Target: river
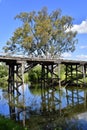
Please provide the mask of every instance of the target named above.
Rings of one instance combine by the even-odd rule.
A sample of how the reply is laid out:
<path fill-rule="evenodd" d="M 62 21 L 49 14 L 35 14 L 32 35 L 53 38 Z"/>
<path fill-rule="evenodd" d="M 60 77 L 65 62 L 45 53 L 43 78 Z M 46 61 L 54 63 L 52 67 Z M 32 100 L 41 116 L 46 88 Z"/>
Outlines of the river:
<path fill-rule="evenodd" d="M 23 125 L 28 127 L 29 129 L 30 130 L 86 130 L 87 128 L 87 89 L 85 88 L 81 88 L 71 87 L 73 88 L 67 87 L 68 88 L 63 87 L 59 89 L 58 87 L 54 88 L 41 88 L 43 89 L 38 88 L 34 89 L 30 89 L 29 85 L 27 84 L 24 85 L 24 91 L 22 87 L 18 88 L 21 93 L 21 95 L 20 96 L 8 94 L 7 92 L 0 89 L 0 115 L 2 115 L 6 117 L 6 118 L 10 118 L 15 120 L 22 124 Z"/>

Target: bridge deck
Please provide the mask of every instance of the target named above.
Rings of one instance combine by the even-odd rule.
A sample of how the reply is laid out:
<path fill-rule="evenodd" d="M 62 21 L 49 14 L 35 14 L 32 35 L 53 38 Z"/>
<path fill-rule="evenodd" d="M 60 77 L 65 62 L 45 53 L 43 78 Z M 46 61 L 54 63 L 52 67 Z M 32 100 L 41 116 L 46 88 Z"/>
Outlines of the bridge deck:
<path fill-rule="evenodd" d="M 12 63 L 10 62 L 12 62 L 16 64 L 16 63 L 29 62 L 38 62 L 38 63 L 42 62 L 52 64 L 50 63 L 55 64 L 57 63 L 60 64 L 58 63 L 63 64 L 81 64 L 85 65 L 83 64 L 87 65 L 87 61 L 73 60 L 62 59 L 54 58 L 45 58 L 31 57 L 32 58 L 28 57 L 30 58 L 26 57 L 20 57 L 6 56 L 0 56 L 0 62 Z"/>

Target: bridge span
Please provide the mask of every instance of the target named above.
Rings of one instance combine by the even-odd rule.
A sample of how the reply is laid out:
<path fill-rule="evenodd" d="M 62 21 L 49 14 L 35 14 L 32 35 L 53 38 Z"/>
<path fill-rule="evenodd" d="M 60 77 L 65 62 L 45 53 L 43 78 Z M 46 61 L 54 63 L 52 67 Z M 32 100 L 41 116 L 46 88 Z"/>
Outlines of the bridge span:
<path fill-rule="evenodd" d="M 86 66 L 87 62 L 87 61 L 77 60 L 72 60 L 66 59 L 56 58 L 46 57 L 48 58 L 38 57 L 31 57 L 17 56 L 0 56 L 0 62 L 7 62 L 5 63 L 14 62 L 16 64 L 25 62 L 29 63 L 30 62 L 36 62 L 40 63 L 41 62 L 50 64 L 51 63 L 55 63 L 53 64 L 57 63 L 66 64 L 66 63 L 71 64 L 78 64 L 76 65 L 81 64 L 85 64 Z"/>
<path fill-rule="evenodd" d="M 72 84 L 79 85 L 87 85 L 87 67 L 87 61 L 73 60 L 62 59 L 56 58 L 46 58 L 30 57 L 24 57 L 8 56 L 0 56 L 0 62 L 3 62 L 7 64 L 5 65 L 8 65 L 9 72 L 8 75 L 8 92 L 14 94 L 14 91 L 16 91 L 19 95 L 20 93 L 18 89 L 19 87 L 20 86 L 24 84 L 24 76 L 23 78 L 24 73 L 31 69 L 35 66 L 39 64 L 40 64 L 42 68 L 41 75 L 40 79 L 47 82 L 48 77 L 48 73 L 52 74 L 51 75 L 51 79 L 55 79 L 54 78 L 58 79 L 58 83 L 60 87 L 62 84 L 67 85 L 74 85 Z M 60 77 L 61 70 L 63 69 L 64 68 L 65 79 L 62 81 Z M 55 69 L 57 70 L 55 73 Z"/>

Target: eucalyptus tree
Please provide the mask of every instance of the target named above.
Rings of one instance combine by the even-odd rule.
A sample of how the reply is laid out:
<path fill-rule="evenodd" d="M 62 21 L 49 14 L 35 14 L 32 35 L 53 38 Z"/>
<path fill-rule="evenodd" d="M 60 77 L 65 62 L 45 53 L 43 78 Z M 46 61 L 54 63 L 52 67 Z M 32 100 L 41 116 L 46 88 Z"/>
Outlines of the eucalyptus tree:
<path fill-rule="evenodd" d="M 62 53 L 71 51 L 72 53 L 75 49 L 75 46 L 77 42 L 76 36 L 77 32 L 73 32 L 69 29 L 71 29 L 73 25 L 73 18 L 69 16 L 63 16 L 60 9 L 53 11 L 50 14 L 48 11 L 46 7 L 45 7 L 38 11 L 39 12 L 34 11 L 27 13 L 29 12 L 23 12 L 17 15 L 16 15 L 15 19 L 19 19 L 21 21 L 20 23 L 20 27 L 17 28 L 14 32 L 12 37 L 7 42 L 5 48 L 4 46 L 5 51 L 17 53 L 18 52 L 22 52 L 28 55 L 32 54 L 33 55 L 41 55 L 43 56 L 47 54 L 50 54 L 50 56 L 60 55 Z"/>

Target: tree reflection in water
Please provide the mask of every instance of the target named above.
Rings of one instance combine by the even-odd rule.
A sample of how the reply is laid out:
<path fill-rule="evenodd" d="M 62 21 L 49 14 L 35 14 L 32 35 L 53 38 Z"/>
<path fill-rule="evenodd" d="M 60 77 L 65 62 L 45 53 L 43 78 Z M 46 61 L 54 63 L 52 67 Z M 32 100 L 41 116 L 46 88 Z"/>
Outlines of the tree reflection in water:
<path fill-rule="evenodd" d="M 81 114 L 85 112 L 86 115 L 87 107 L 87 90 L 85 89 L 79 89 L 75 88 L 71 89 L 67 88 L 62 88 L 60 89 L 58 88 L 42 86 L 41 89 L 41 96 L 40 94 L 38 95 L 39 88 L 37 91 L 36 95 L 33 94 L 34 89 L 33 89 L 31 94 L 31 91 L 27 85 L 25 85 L 24 89 L 24 93 L 23 95 L 22 90 L 20 87 L 21 94 L 20 96 L 16 95 L 9 95 L 8 98 L 9 108 L 10 118 L 11 118 L 24 124 L 30 129 L 28 130 L 86 130 L 87 124 L 87 120 L 83 117 L 83 119 Z M 1 106 L 1 102 L 0 104 Z"/>

